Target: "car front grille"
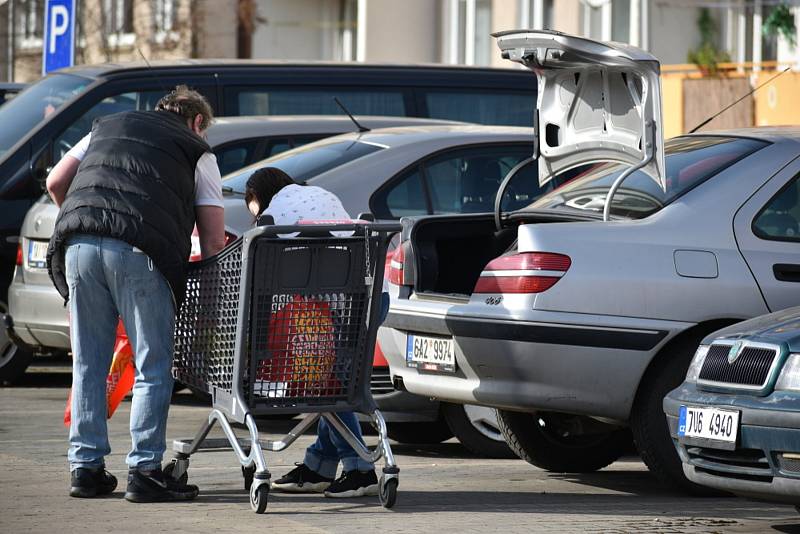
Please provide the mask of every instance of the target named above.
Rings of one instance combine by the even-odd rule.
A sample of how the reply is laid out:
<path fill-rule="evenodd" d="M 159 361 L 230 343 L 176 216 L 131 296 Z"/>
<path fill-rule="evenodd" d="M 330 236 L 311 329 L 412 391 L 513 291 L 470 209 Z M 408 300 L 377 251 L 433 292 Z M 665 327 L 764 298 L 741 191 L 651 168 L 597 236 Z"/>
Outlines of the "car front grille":
<path fill-rule="evenodd" d="M 371 392 L 374 395 L 388 394 L 394 391 L 394 388 L 391 379 L 389 367 L 373 367 L 370 386 Z"/>
<path fill-rule="evenodd" d="M 760 346 L 744 346 L 734 362 L 729 364 L 728 357 L 732 344 L 713 344 L 709 349 L 699 376 L 700 382 L 711 382 L 723 384 L 729 384 L 754 388 L 761 388 L 766 384 L 772 365 L 777 354 L 777 349 Z"/>
<path fill-rule="evenodd" d="M 773 474 L 767 458 L 763 451 L 758 449 L 737 449 L 732 451 L 701 447 L 690 447 L 686 448 L 690 463 L 702 472 L 722 477 L 768 482 L 772 480 Z"/>

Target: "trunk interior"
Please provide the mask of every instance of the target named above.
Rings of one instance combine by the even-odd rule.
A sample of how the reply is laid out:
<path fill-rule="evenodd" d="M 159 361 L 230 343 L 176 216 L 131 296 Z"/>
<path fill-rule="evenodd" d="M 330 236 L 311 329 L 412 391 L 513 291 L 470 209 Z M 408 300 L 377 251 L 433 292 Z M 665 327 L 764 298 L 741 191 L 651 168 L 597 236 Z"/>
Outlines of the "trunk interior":
<path fill-rule="evenodd" d="M 497 231 L 492 216 L 474 216 L 467 218 L 460 217 L 447 219 L 424 219 L 416 222 L 412 235 L 412 242 L 416 264 L 416 277 L 415 292 L 420 293 L 460 296 L 470 296 L 481 272 L 488 262 L 504 253 L 511 248 L 516 248 L 517 230 L 516 226 Z"/>
<path fill-rule="evenodd" d="M 483 269 L 490 261 L 508 252 L 517 252 L 518 226 L 522 224 L 557 222 L 597 221 L 600 216 L 592 213 L 560 213 L 553 209 L 511 213 L 504 229 L 496 230 L 493 214 L 461 216 L 430 217 L 416 220 L 410 234 L 415 260 L 415 293 L 445 295 L 459 297 L 470 296 Z"/>

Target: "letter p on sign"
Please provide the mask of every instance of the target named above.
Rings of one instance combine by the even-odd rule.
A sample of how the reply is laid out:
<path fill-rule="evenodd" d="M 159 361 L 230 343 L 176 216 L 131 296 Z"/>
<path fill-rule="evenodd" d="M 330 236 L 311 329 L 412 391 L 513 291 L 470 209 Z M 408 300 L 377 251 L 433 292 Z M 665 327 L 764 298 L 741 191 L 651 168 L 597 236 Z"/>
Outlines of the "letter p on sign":
<path fill-rule="evenodd" d="M 75 17 L 76 13 L 75 6 L 75 0 L 47 0 L 45 11 L 45 30 L 43 52 L 43 74 L 62 68 L 72 66 L 74 61 Z"/>

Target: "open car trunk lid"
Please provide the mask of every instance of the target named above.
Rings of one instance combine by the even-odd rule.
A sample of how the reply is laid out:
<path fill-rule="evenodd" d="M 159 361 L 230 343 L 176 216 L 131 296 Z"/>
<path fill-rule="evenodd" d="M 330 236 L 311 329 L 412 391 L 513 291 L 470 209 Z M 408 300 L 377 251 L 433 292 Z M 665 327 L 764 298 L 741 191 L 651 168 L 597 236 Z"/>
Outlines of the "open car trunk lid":
<path fill-rule="evenodd" d="M 659 60 L 639 48 L 619 43 L 604 43 L 548 30 L 513 30 L 493 34 L 504 58 L 520 63 L 534 71 L 538 79 L 538 93 L 534 124 L 536 132 L 534 155 L 538 157 L 539 180 L 542 184 L 563 171 L 583 164 L 606 161 L 636 165 L 646 158 L 649 146 L 653 153 L 652 160 L 642 169 L 664 189 L 664 151 Z"/>

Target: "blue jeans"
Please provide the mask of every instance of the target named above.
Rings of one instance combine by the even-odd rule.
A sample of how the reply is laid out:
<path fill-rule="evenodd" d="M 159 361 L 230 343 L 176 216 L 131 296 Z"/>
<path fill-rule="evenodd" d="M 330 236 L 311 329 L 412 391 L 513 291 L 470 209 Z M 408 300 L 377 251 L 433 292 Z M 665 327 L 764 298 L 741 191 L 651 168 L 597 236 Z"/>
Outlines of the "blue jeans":
<path fill-rule="evenodd" d="M 304 463 L 308 467 L 322 476 L 329 478 L 335 478 L 340 459 L 345 472 L 357 469 L 361 471 L 374 470 L 374 464 L 363 460 L 350 445 L 324 418 L 320 418 L 318 425 L 317 440 L 307 448 Z M 354 412 L 339 412 L 337 414 L 344 424 L 350 429 L 360 442 L 364 443 L 359 422 Z M 383 323 L 388 313 L 390 301 L 388 293 L 383 292 L 381 296 L 381 313 L 379 319 L 379 324 Z"/>
<path fill-rule="evenodd" d="M 317 440 L 307 448 L 303 463 L 312 470 L 327 478 L 335 478 L 339 461 L 341 460 L 344 472 L 355 469 L 362 471 L 374 470 L 374 465 L 370 462 L 363 460 L 349 444 L 324 418 L 320 418 L 318 425 Z M 355 435 L 363 444 L 363 440 L 359 423 L 356 414 L 352 412 L 341 412 L 336 413 L 342 421 Z"/>
<path fill-rule="evenodd" d="M 134 353 L 136 371 L 130 422 L 132 449 L 126 459 L 128 466 L 146 470 L 160 468 L 166 445 L 166 424 L 173 384 L 171 373 L 175 312 L 171 290 L 166 281 L 147 256 L 126 243 L 115 239 L 89 235 L 75 235 L 69 239 L 65 253 L 66 275 L 69 288 L 69 310 L 71 318 L 71 343 L 73 355 L 73 371 L 69 458 L 70 468 L 104 466 L 104 457 L 110 453 L 107 428 L 106 379 L 113 355 L 118 317 L 122 317 Z"/>

